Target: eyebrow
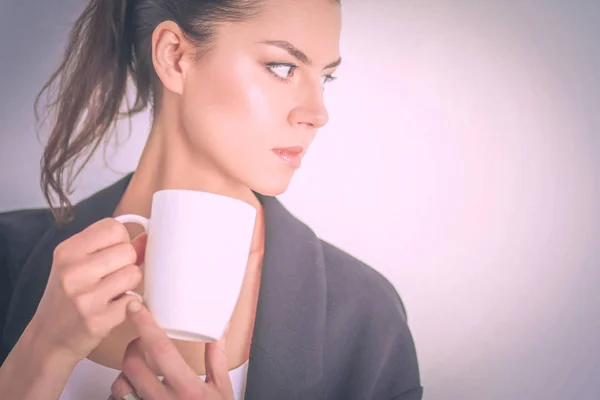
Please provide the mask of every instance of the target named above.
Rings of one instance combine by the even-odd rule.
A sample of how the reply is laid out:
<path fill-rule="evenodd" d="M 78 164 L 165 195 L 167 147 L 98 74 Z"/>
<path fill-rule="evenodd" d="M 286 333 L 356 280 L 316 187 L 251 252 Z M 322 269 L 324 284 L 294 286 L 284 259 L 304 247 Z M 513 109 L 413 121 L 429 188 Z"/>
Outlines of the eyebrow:
<path fill-rule="evenodd" d="M 284 50 L 304 64 L 309 65 L 313 64 L 312 60 L 303 52 L 290 43 L 286 41 L 264 41 L 261 43 L 265 44 L 275 46 Z M 328 69 L 336 67 L 340 65 L 342 60 L 341 57 L 335 61 L 328 64 L 324 69 Z"/>

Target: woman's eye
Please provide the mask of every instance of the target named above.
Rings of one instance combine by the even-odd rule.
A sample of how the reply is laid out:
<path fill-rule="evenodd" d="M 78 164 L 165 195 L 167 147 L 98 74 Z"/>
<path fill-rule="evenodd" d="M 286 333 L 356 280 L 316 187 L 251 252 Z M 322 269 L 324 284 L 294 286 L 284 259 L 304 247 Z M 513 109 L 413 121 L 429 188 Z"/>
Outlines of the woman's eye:
<path fill-rule="evenodd" d="M 288 82 L 292 78 L 297 67 L 296 65 L 287 63 L 267 63 L 266 65 L 268 70 L 278 79 L 284 82 Z M 338 78 L 330 74 L 328 74 L 321 77 L 321 83 L 323 87 L 328 83 L 333 81 Z"/>
<path fill-rule="evenodd" d="M 292 77 L 295 69 L 298 67 L 292 64 L 272 63 L 268 63 L 267 67 L 277 78 L 283 81 L 286 81 Z"/>
<path fill-rule="evenodd" d="M 331 82 L 335 81 L 338 78 L 330 74 L 329 74 L 322 77 L 322 84 L 323 86 L 328 83 Z"/>

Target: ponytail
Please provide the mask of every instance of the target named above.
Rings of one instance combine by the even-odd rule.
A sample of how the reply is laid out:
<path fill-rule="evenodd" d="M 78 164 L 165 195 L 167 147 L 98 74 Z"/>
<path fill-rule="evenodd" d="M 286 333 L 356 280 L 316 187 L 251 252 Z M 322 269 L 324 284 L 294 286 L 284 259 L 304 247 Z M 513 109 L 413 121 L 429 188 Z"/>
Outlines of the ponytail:
<path fill-rule="evenodd" d="M 151 102 L 154 114 L 159 106 L 160 85 L 152 63 L 152 34 L 158 25 L 165 20 L 174 21 L 185 32 L 186 36 L 199 50 L 209 44 L 214 37 L 215 23 L 240 22 L 259 14 L 263 0 L 221 0 L 199 1 L 177 0 L 90 0 L 89 4 L 75 23 L 70 33 L 63 61 L 36 98 L 35 107 L 36 120 L 40 121 L 38 110 L 41 98 L 45 93 L 48 100 L 44 121 L 50 113 L 54 117 L 51 132 L 41 160 L 41 188 L 59 225 L 69 222 L 73 216 L 73 208 L 68 197 L 72 192 L 73 183 L 99 146 L 107 140 L 120 115 L 131 116 L 146 109 Z M 130 77 L 136 89 L 136 97 L 132 106 L 127 105 L 125 114 L 121 114 L 122 103 L 126 96 L 127 82 Z"/>
<path fill-rule="evenodd" d="M 54 114 L 53 126 L 41 160 L 41 187 L 56 219 L 61 224 L 72 220 L 72 206 L 68 198 L 72 191 L 73 182 L 116 122 L 126 91 L 128 72 L 132 59 L 132 42 L 128 23 L 127 0 L 93 0 L 76 21 L 70 33 L 63 61 L 37 96 L 34 109 L 36 118 L 39 122 L 39 103 L 44 92 L 48 100 L 46 111 Z M 54 196 L 59 204 L 54 206 Z"/>

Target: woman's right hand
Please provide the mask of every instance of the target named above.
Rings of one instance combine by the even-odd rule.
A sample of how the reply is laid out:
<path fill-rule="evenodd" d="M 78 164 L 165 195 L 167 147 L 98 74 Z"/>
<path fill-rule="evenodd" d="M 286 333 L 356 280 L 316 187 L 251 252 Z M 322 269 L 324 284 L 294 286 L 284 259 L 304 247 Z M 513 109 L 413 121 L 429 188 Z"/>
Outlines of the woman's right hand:
<path fill-rule="evenodd" d="M 127 304 L 136 298 L 130 295 L 123 295 L 126 291 L 133 290 L 139 285 L 142 279 L 142 271 L 138 265 L 142 262 L 145 246 L 146 234 L 132 242 L 124 225 L 112 218 L 106 218 L 96 223 L 58 245 L 55 250 L 52 268 L 46 289 L 30 325 L 38 341 L 70 357 L 75 361 L 85 358 L 113 329 L 125 321 Z"/>

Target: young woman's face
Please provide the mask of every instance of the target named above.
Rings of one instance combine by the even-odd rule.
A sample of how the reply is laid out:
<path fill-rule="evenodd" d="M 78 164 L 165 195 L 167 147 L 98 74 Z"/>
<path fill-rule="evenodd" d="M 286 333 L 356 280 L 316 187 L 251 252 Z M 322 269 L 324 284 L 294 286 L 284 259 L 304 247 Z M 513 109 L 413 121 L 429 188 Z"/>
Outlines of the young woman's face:
<path fill-rule="evenodd" d="M 181 120 L 195 155 L 227 177 L 265 195 L 276 195 L 285 191 L 304 154 L 314 139 L 318 130 L 328 122 L 328 114 L 323 102 L 323 89 L 331 79 L 340 59 L 339 46 L 341 27 L 341 13 L 339 5 L 330 0 L 265 0 L 262 14 L 244 23 L 226 24 L 218 28 L 213 50 L 199 60 L 187 77 L 182 97 L 182 109 Z"/>

